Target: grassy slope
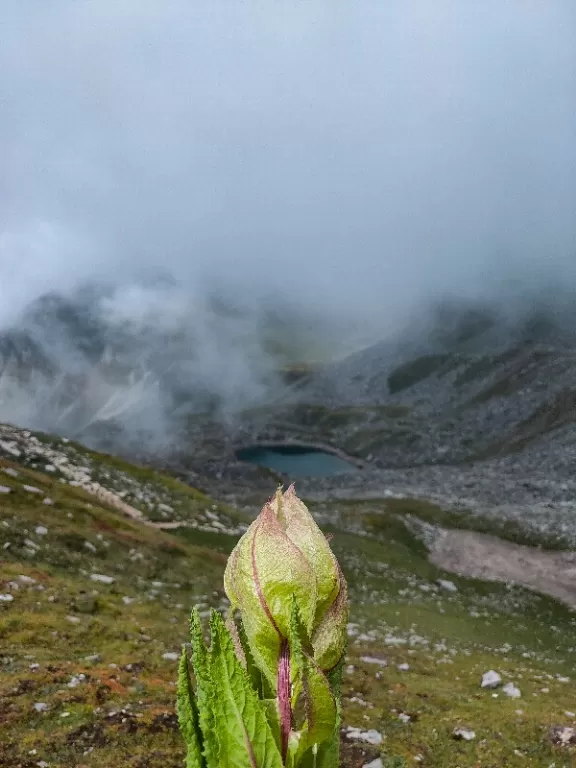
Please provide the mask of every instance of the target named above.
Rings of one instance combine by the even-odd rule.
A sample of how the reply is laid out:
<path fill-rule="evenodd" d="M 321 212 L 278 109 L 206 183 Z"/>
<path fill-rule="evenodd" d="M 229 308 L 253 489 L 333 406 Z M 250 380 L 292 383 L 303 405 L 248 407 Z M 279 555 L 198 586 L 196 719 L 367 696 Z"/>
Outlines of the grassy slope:
<path fill-rule="evenodd" d="M 235 535 L 187 528 L 170 534 L 131 521 L 55 476 L 20 466 L 17 479 L 0 471 L 0 483 L 14 490 L 0 496 L 0 593 L 13 595 L 13 602 L 0 602 L 0 765 L 12 768 L 46 762 L 52 766 L 94 766 L 147 768 L 181 766 L 183 753 L 174 715 L 174 683 L 177 662 L 162 657 L 165 652 L 178 652 L 186 637 L 187 618 L 192 605 L 222 607 L 222 575 L 227 551 L 234 545 Z M 344 725 L 376 729 L 385 735 L 382 754 L 392 765 L 483 766 L 572 765 L 571 756 L 549 745 L 546 735 L 550 725 L 572 722 L 564 711 L 576 709 L 572 687 L 557 678 L 571 675 L 576 651 L 576 617 L 552 601 L 519 590 L 447 576 L 428 563 L 424 546 L 409 534 L 392 502 L 339 506 L 339 521 L 333 545 L 350 583 L 353 622 L 344 687 Z M 162 475 L 87 453 L 103 476 L 119 470 L 155 488 L 187 520 L 203 513 L 211 500 Z M 480 675 L 492 667 L 521 688 L 523 698 L 515 700 L 480 689 Z M 343 766 L 357 766 L 379 754 L 379 749 L 344 741 Z M 462 725 L 477 732 L 473 742 L 454 741 L 452 731 Z M 450 578 L 459 588 L 454 594 L 435 585 L 438 577 Z M 386 657 L 387 668 L 360 660 L 361 656 Z M 91 580 L 91 573 L 113 576 L 112 585 Z M 350 533 L 360 524 L 370 530 L 370 536 Z M 25 492 L 24 482 L 43 492 Z M 48 705 L 45 712 L 35 712 L 38 703 Z M 399 663 L 409 663 L 407 672 L 397 669 Z M 318 506 L 318 515 L 331 511 Z M 426 515 L 435 518 L 431 504 Z M 46 496 L 56 503 L 43 504 Z"/>

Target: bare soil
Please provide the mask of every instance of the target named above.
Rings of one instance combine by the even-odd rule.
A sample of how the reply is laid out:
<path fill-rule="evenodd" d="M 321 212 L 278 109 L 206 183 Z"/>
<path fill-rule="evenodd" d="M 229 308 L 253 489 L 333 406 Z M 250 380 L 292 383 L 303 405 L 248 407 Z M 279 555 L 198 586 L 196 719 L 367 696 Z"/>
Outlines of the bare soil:
<path fill-rule="evenodd" d="M 492 581 L 510 582 L 553 597 L 576 610 L 576 552 L 553 552 L 511 543 L 486 534 L 459 530 L 443 530 L 432 545 L 430 560 L 439 567 L 462 576 Z"/>

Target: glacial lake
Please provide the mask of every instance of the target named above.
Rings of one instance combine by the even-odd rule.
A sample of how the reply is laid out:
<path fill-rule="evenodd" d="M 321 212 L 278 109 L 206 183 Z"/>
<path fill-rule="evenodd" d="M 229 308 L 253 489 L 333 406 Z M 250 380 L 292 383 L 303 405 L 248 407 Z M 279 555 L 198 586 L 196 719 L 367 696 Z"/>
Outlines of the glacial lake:
<path fill-rule="evenodd" d="M 323 477 L 358 471 L 357 467 L 349 462 L 331 453 L 305 446 L 299 446 L 278 445 L 276 446 L 255 446 L 237 450 L 236 455 L 239 460 L 255 464 L 284 474 L 291 478 L 307 476 Z"/>

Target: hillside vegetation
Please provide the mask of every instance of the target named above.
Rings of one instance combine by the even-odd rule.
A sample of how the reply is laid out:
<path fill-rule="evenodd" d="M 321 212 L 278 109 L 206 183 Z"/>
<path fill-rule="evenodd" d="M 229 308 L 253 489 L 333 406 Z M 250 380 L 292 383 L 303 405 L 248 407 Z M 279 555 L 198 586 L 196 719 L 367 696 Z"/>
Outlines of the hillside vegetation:
<path fill-rule="evenodd" d="M 0 551 L 3 557 L 0 575 L 0 765 L 12 768 L 19 766 L 170 768 L 182 765 L 183 751 L 174 711 L 177 656 L 185 638 L 191 607 L 227 609 L 221 581 L 226 558 L 248 520 L 241 514 L 163 474 L 53 439 L 9 429 L 0 444 Z M 566 607 L 522 589 L 457 578 L 430 565 L 425 544 L 405 524 L 400 506 L 375 501 L 310 505 L 325 531 L 334 534 L 333 545 L 350 585 L 352 611 L 344 689 L 343 766 L 361 766 L 379 757 L 386 766 L 570 766 L 573 760 L 570 745 L 554 745 L 575 721 L 572 676 L 576 654 L 576 617 Z M 520 690 L 520 698 L 480 686 L 483 673 L 494 670 Z M 446 522 L 442 509 L 426 506 L 427 521 Z M 87 478 L 110 490 L 110 496 L 97 495 Z M 171 530 L 159 529 L 177 521 L 188 524 Z"/>

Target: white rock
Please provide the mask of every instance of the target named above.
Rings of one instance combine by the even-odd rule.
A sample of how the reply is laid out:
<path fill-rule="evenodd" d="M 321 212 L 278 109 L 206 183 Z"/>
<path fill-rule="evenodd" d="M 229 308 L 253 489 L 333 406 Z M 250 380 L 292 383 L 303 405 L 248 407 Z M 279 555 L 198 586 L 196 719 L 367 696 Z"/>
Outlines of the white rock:
<path fill-rule="evenodd" d="M 35 584 L 36 580 L 33 578 L 26 575 L 20 575 L 17 577 L 19 581 L 25 584 Z"/>
<path fill-rule="evenodd" d="M 49 506 L 53 506 L 55 503 L 51 498 L 47 497 L 46 496 L 43 500 L 43 504 Z"/>
<path fill-rule="evenodd" d="M 3 471 L 8 475 L 14 478 L 16 478 L 19 476 L 19 472 L 16 470 L 12 468 L 4 468 Z"/>
<path fill-rule="evenodd" d="M 75 624 L 79 624 L 81 620 L 80 619 L 79 617 L 71 615 L 67 615 L 66 618 L 70 623 Z"/>
<path fill-rule="evenodd" d="M 92 552 L 96 552 L 97 550 L 95 546 L 90 542 L 88 541 L 84 541 L 84 547 L 91 551 Z"/>
<path fill-rule="evenodd" d="M 12 489 L 10 487 L 6 486 L 0 485 L 0 494 L 7 494 L 11 493 Z"/>
<path fill-rule="evenodd" d="M 75 688 L 86 680 L 86 675 L 82 673 L 81 673 L 77 676 L 72 676 L 70 680 L 67 684 L 67 687 L 71 688 Z"/>
<path fill-rule="evenodd" d="M 438 579 L 437 582 L 442 588 L 448 591 L 453 592 L 457 592 L 458 590 L 457 586 L 451 581 L 450 580 Z"/>
<path fill-rule="evenodd" d="M 115 582 L 115 578 L 113 577 L 101 574 L 91 574 L 90 577 L 93 581 L 106 584 L 111 584 Z"/>
<path fill-rule="evenodd" d="M 38 702 L 33 705 L 34 710 L 38 712 L 43 712 L 47 710 L 49 706 L 45 703 L 41 702 Z"/>
<path fill-rule="evenodd" d="M 23 489 L 31 493 L 42 493 L 42 491 L 36 487 L 27 485 L 22 485 Z"/>
<path fill-rule="evenodd" d="M 360 660 L 365 663 L 379 665 L 385 667 L 389 664 L 386 659 L 368 656 L 360 656 Z"/>
<path fill-rule="evenodd" d="M 122 598 L 122 602 L 126 605 L 128 605 L 132 603 L 137 598 L 133 598 L 128 596 L 123 596 Z"/>
<path fill-rule="evenodd" d="M 180 656 L 178 653 L 172 652 L 167 652 L 162 654 L 162 658 L 166 660 L 174 661 L 178 660 Z"/>
<path fill-rule="evenodd" d="M 42 536 L 47 535 L 48 531 L 48 529 L 44 526 L 39 525 L 35 529 L 35 533 L 38 535 Z"/>
<path fill-rule="evenodd" d="M 375 758 L 377 759 L 373 760 L 368 763 L 363 764 L 363 768 L 383 768 L 383 763 L 381 759 L 379 758 Z"/>
<path fill-rule="evenodd" d="M 397 665 L 398 670 L 403 671 L 408 671 L 410 668 L 409 664 L 405 663 L 402 663 Z"/>
<path fill-rule="evenodd" d="M 410 715 L 406 713 L 401 713 L 397 716 L 404 724 L 408 723 L 412 720 L 411 719 Z"/>
<path fill-rule="evenodd" d="M 458 739 L 462 739 L 468 741 L 475 740 L 476 736 L 475 732 L 469 729 L 463 728 L 455 728 L 453 732 L 454 737 Z"/>
<path fill-rule="evenodd" d="M 14 599 L 13 595 L 9 594 L 0 594 L 0 602 L 12 602 Z"/>
<path fill-rule="evenodd" d="M 346 730 L 346 737 L 351 740 L 357 740 L 377 746 L 381 744 L 383 740 L 382 735 L 374 729 L 371 729 L 367 731 L 362 731 L 360 728 L 348 726 Z"/>
<path fill-rule="evenodd" d="M 481 688 L 496 688 L 501 684 L 502 680 L 501 676 L 493 670 L 490 670 L 482 675 Z"/>
<path fill-rule="evenodd" d="M 519 688 L 515 686 L 511 681 L 503 687 L 502 691 L 512 698 L 521 698 L 521 692 Z"/>
<path fill-rule="evenodd" d="M 576 729 L 569 727 L 564 727 L 556 734 L 557 738 L 557 743 L 561 745 L 569 745 L 576 736 Z"/>

